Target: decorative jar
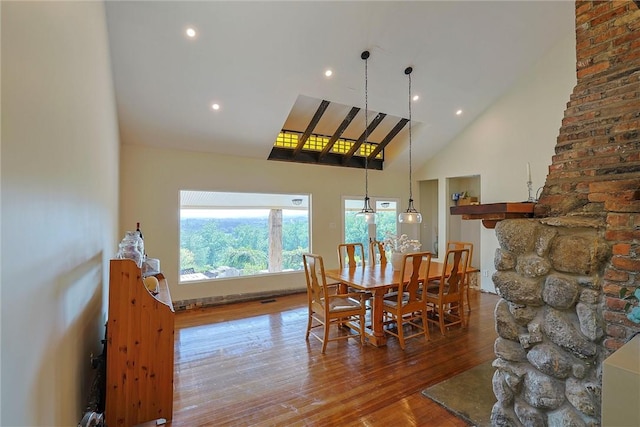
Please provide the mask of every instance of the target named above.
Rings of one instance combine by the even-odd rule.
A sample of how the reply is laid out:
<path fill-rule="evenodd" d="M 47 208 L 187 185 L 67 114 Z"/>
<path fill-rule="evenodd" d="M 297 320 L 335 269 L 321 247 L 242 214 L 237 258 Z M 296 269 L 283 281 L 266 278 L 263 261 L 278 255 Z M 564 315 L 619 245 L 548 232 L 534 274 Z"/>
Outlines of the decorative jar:
<path fill-rule="evenodd" d="M 137 232 L 133 231 L 126 231 L 125 236 L 120 243 L 118 252 L 115 258 L 122 259 L 132 259 L 140 267 L 142 266 L 143 256 L 144 251 L 143 246 L 142 240 Z"/>
<path fill-rule="evenodd" d="M 409 239 L 407 235 L 403 234 L 399 236 L 396 236 L 388 232 L 385 235 L 384 246 L 388 254 L 387 259 L 390 259 L 394 270 L 396 271 L 400 271 L 402 267 L 402 261 L 405 254 L 418 251 L 422 244 L 417 240 L 413 239 Z"/>
<path fill-rule="evenodd" d="M 400 271 L 402 268 L 402 262 L 404 257 L 404 253 L 396 252 L 392 252 L 391 255 L 391 261 L 393 268 L 394 271 Z"/>

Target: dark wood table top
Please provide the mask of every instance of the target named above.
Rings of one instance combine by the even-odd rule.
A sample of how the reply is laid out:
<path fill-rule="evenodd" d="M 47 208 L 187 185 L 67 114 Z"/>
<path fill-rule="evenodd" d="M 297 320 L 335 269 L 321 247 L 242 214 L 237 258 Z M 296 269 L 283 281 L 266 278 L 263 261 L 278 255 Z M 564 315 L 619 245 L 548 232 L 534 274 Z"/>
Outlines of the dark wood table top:
<path fill-rule="evenodd" d="M 400 271 L 394 271 L 391 262 L 384 265 L 377 264 L 368 266 L 367 265 L 350 268 L 338 269 L 330 269 L 325 271 L 325 275 L 329 278 L 348 284 L 358 289 L 367 290 L 372 290 L 378 288 L 387 288 L 397 286 L 400 282 Z M 442 277 L 443 262 L 431 261 L 427 280 L 434 280 Z M 480 271 L 477 268 L 469 267 L 468 273 Z"/>

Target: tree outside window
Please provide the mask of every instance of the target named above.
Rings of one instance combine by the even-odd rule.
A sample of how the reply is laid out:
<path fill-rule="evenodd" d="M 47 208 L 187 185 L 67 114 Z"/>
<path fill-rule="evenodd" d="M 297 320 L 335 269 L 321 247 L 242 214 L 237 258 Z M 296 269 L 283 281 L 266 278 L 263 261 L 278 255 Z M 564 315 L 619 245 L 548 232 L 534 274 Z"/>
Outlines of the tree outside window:
<path fill-rule="evenodd" d="M 292 271 L 303 269 L 301 254 L 309 251 L 309 195 L 210 192 L 181 190 L 180 227 L 180 283 Z"/>

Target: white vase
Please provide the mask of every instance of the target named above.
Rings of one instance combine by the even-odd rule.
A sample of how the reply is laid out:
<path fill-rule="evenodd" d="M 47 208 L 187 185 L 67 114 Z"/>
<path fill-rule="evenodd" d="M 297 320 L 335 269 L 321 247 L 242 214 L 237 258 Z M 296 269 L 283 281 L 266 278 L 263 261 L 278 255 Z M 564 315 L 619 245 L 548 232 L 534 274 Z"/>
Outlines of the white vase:
<path fill-rule="evenodd" d="M 405 254 L 397 252 L 393 252 L 391 255 L 391 261 L 393 268 L 394 271 L 400 271 L 402 267 L 402 262 Z"/>

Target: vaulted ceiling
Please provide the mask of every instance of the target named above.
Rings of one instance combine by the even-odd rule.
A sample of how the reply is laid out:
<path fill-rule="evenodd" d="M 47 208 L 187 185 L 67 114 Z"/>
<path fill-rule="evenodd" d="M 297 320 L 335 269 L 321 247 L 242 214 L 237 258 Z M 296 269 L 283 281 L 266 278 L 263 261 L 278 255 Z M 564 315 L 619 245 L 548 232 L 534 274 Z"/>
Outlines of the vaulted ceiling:
<path fill-rule="evenodd" d="M 435 154 L 520 79 L 556 42 L 574 32 L 574 1 L 295 1 L 106 1 L 107 24 L 121 137 L 123 144 L 136 144 L 268 159 L 282 129 L 304 133 L 325 100 L 325 111 L 313 126 L 313 134 L 332 137 L 351 112 L 354 116 L 340 137 L 358 141 L 365 129 L 364 109 L 365 99 L 364 62 L 359 55 L 365 50 L 371 51 L 368 63 L 368 122 L 383 114 L 384 118 L 367 140 L 380 143 L 400 126 L 384 151 L 384 169 L 402 170 L 407 166 L 408 126 L 398 125 L 408 117 L 408 80 L 403 70 L 412 65 L 412 93 L 421 98 L 412 104 L 413 163 L 417 166 Z M 192 39 L 184 34 L 189 26 L 197 31 Z M 333 71 L 331 78 L 324 75 L 326 68 Z M 220 104 L 218 111 L 211 108 L 213 103 Z"/>

